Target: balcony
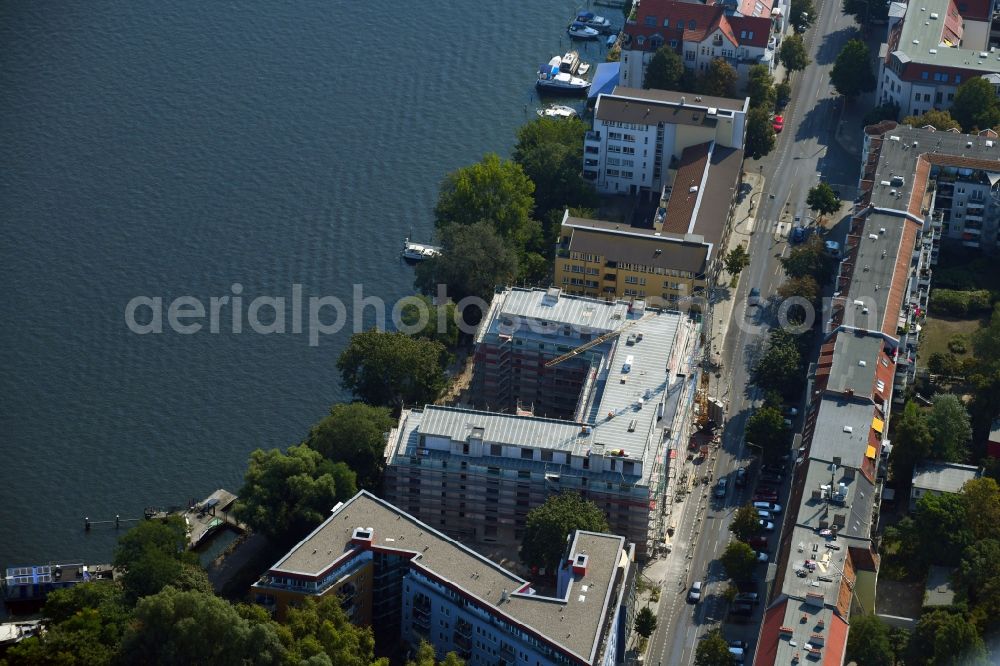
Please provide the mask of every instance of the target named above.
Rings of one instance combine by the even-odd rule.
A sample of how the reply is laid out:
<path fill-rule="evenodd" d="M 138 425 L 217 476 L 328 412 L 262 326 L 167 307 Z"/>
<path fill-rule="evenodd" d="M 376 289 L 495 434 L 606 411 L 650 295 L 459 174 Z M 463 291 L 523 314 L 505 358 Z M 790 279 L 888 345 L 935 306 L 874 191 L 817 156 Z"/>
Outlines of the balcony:
<path fill-rule="evenodd" d="M 600 142 L 601 138 L 600 132 L 591 130 L 586 132 L 585 137 L 585 143 L 596 143 Z"/>

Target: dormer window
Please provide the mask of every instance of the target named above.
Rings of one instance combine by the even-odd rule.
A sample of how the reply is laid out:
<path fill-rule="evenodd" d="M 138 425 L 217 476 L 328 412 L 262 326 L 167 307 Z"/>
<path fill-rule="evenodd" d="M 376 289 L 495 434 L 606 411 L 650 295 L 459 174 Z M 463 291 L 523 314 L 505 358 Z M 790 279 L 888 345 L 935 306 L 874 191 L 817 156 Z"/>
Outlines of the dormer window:
<path fill-rule="evenodd" d="M 650 15 L 646 16 L 644 21 L 645 25 L 651 27 L 655 27 L 657 23 L 657 17 Z"/>
<path fill-rule="evenodd" d="M 691 31 L 696 29 L 696 21 L 693 19 L 689 21 L 688 27 Z"/>
<path fill-rule="evenodd" d="M 663 22 L 663 27 L 668 28 L 669 28 L 670 22 L 669 18 L 665 18 Z"/>

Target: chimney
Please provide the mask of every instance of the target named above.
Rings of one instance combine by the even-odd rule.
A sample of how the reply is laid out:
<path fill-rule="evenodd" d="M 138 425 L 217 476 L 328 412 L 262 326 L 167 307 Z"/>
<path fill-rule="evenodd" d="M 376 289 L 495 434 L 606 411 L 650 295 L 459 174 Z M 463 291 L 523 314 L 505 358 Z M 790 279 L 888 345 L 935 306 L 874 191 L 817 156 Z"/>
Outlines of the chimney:
<path fill-rule="evenodd" d="M 587 572 L 587 568 L 589 557 L 585 554 L 577 554 L 572 565 L 573 574 L 577 576 L 585 576 Z"/>
<path fill-rule="evenodd" d="M 358 527 L 354 529 L 351 539 L 351 544 L 367 549 L 371 547 L 373 542 L 374 530 L 370 527 L 366 528 Z"/>

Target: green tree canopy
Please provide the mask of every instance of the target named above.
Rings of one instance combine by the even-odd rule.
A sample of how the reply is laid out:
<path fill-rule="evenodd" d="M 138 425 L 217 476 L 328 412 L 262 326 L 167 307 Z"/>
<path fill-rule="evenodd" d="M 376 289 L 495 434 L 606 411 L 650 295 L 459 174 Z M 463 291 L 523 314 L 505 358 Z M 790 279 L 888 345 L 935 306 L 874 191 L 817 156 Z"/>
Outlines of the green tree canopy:
<path fill-rule="evenodd" d="M 746 154 L 754 159 L 760 159 L 772 151 L 776 142 L 776 137 L 768 109 L 758 107 L 750 109 L 747 115 L 747 124 L 746 135 L 744 144 Z"/>
<path fill-rule="evenodd" d="M 121 580 L 128 602 L 133 603 L 141 597 L 157 593 L 166 586 L 202 589 L 209 587 L 204 573 L 197 564 L 197 556 L 187 550 L 187 536 L 185 522 L 178 516 L 171 516 L 163 520 L 153 520 L 140 522 L 119 538 L 113 565 L 123 572 Z"/>
<path fill-rule="evenodd" d="M 954 566 L 958 564 L 964 548 L 973 542 L 973 537 L 968 525 L 965 503 L 959 495 L 926 493 L 917 502 L 914 518 L 915 535 L 919 541 L 918 557 L 925 564 L 932 564 Z"/>
<path fill-rule="evenodd" d="M 781 64 L 789 71 L 799 71 L 803 70 L 810 64 L 811 60 L 806 49 L 801 35 L 795 34 L 784 37 L 778 55 Z"/>
<path fill-rule="evenodd" d="M 406 405 L 421 405 L 434 402 L 447 384 L 441 363 L 445 350 L 439 342 L 408 336 L 400 332 L 381 331 L 373 328 L 364 332 L 354 334 L 336 363 L 341 373 L 343 385 L 366 404 L 396 408 Z"/>
<path fill-rule="evenodd" d="M 254 530 L 285 541 L 300 538 L 326 518 L 335 504 L 352 496 L 357 492 L 355 474 L 343 463 L 334 463 L 305 444 L 289 447 L 287 454 L 275 449 L 267 451 L 259 449 L 252 452 L 245 478 L 235 509 L 236 515 Z"/>
<path fill-rule="evenodd" d="M 937 394 L 934 399 L 934 403 L 927 418 L 928 425 L 933 438 L 930 454 L 932 458 L 949 462 L 963 462 L 968 454 L 968 445 L 972 435 L 969 415 L 959 398 L 953 394 Z"/>
<path fill-rule="evenodd" d="M 784 299 L 788 299 L 794 297 L 802 298 L 814 304 L 818 303 L 820 294 L 820 289 L 815 279 L 810 274 L 805 276 L 788 278 L 778 289 L 779 296 Z"/>
<path fill-rule="evenodd" d="M 908 486 L 911 481 L 915 465 L 928 457 L 930 453 L 933 439 L 926 416 L 915 402 L 909 401 L 905 405 L 902 413 L 896 423 L 892 437 L 893 449 L 891 453 L 890 462 L 894 479 L 904 486 Z"/>
<path fill-rule="evenodd" d="M 823 215 L 828 215 L 837 212 L 840 208 L 840 200 L 830 186 L 824 182 L 820 182 L 809 190 L 806 203 L 811 209 Z"/>
<path fill-rule="evenodd" d="M 776 104 L 779 106 L 783 106 L 790 100 L 792 92 L 791 84 L 787 80 L 777 83 L 775 88 L 776 100 Z M 785 64 L 786 68 L 789 66 Z"/>
<path fill-rule="evenodd" d="M 254 624 L 245 619 L 227 602 L 213 595 L 191 591 L 181 591 L 168 587 L 159 593 L 140 600 L 135 609 L 135 619 L 123 640 L 122 656 L 125 663 L 153 663 L 166 665 L 189 666 L 201 664 L 281 664 L 286 652 L 274 623 Z"/>
<path fill-rule="evenodd" d="M 415 284 L 420 291 L 429 295 L 436 295 L 439 283 L 446 285 L 450 297 L 457 302 L 467 297 L 474 296 L 489 302 L 496 287 L 510 284 L 518 274 L 518 253 L 508 245 L 488 222 L 479 222 L 468 226 L 451 225 L 438 231 L 442 246 L 442 255 L 421 262 L 416 268 Z"/>
<path fill-rule="evenodd" d="M 968 79 L 958 87 L 950 112 L 955 121 L 961 124 L 964 131 L 969 132 L 990 128 L 1000 123 L 1000 104 L 997 100 L 995 92 L 991 84 L 981 77 L 976 76 Z"/>
<path fill-rule="evenodd" d="M 988 477 L 983 477 L 966 482 L 960 495 L 965 503 L 968 526 L 976 540 L 987 539 L 995 539 L 1000 541 L 1000 489 L 996 480 Z"/>
<path fill-rule="evenodd" d="M 426 313 L 427 319 L 422 329 L 412 335 L 441 343 L 447 350 L 457 347 L 459 336 L 459 329 L 456 318 L 456 305 L 451 301 L 436 305 L 429 296 L 421 294 L 410 298 L 418 299 L 422 306 L 415 300 L 404 305 L 400 313 L 400 319 L 405 326 L 414 328 L 420 325 L 422 312 Z"/>
<path fill-rule="evenodd" d="M 800 277 L 808 275 L 812 277 L 821 285 L 828 283 L 833 276 L 834 265 L 831 259 L 825 252 L 823 242 L 814 235 L 808 241 L 793 248 L 788 255 L 780 260 L 785 274 L 790 277 Z"/>
<path fill-rule="evenodd" d="M 738 77 L 736 70 L 723 59 L 715 58 L 709 65 L 698 81 L 698 92 L 707 95 L 723 97 L 735 97 Z"/>
<path fill-rule="evenodd" d="M 910 639 L 906 662 L 907 666 L 984 666 L 988 663 L 985 646 L 973 623 L 967 620 L 962 614 L 941 609 L 928 611 L 922 614 Z"/>
<path fill-rule="evenodd" d="M 791 25 L 796 26 L 802 25 L 810 26 L 815 19 L 816 15 L 816 10 L 811 0 L 792 0 L 789 6 L 789 21 Z"/>
<path fill-rule="evenodd" d="M 407 666 L 462 666 L 463 662 L 454 652 L 447 653 L 444 660 L 440 661 L 436 661 L 436 653 L 433 645 L 422 639 L 420 642 L 415 659 L 407 662 Z"/>
<path fill-rule="evenodd" d="M 595 191 L 581 176 L 584 136 L 588 130 L 587 124 L 576 118 L 568 120 L 545 118 L 538 118 L 522 126 L 517 133 L 517 141 L 513 154 L 514 161 L 522 167 L 525 173 L 535 185 L 535 201 L 534 216 L 540 220 L 545 220 L 550 211 L 557 210 L 561 213 L 567 207 L 595 207 L 599 202 Z"/>
<path fill-rule="evenodd" d="M 752 107 L 756 107 L 761 106 L 769 109 L 773 107 L 775 100 L 774 80 L 768 66 L 762 64 L 758 64 L 751 67 L 748 74 L 748 80 L 746 88 L 746 94 L 750 99 L 750 103 Z"/>
<path fill-rule="evenodd" d="M 649 638 L 656 629 L 657 625 L 657 621 L 656 616 L 649 607 L 644 607 L 636 614 L 635 625 L 635 629 L 638 634 L 645 638 Z"/>
<path fill-rule="evenodd" d="M 548 571 L 554 571 L 564 554 L 567 544 L 567 538 L 574 530 L 586 530 L 605 533 L 608 529 L 606 517 L 596 504 L 571 491 L 549 497 L 542 505 L 531 510 L 527 515 L 526 528 L 521 549 L 521 557 L 528 565 L 545 567 Z"/>
<path fill-rule="evenodd" d="M 738 244 L 724 256 L 724 265 L 727 272 L 734 276 L 738 275 L 750 264 L 750 257 L 746 250 L 742 244 Z"/>
<path fill-rule="evenodd" d="M 846 662 L 852 661 L 864 666 L 895 666 L 895 656 L 889 638 L 889 628 L 877 615 L 857 613 L 852 615 L 846 650 Z"/>
<path fill-rule="evenodd" d="M 739 581 L 750 579 L 756 564 L 756 552 L 746 543 L 739 540 L 730 542 L 721 556 L 720 560 L 730 578 Z"/>
<path fill-rule="evenodd" d="M 869 25 L 873 23 L 883 23 L 887 20 L 889 11 L 889 2 L 883 2 L 880 0 L 869 2 L 865 0 L 843 0 L 842 7 L 843 13 L 853 15 L 857 23 L 862 26 Z"/>
<path fill-rule="evenodd" d="M 694 666 L 732 666 L 734 662 L 733 655 L 729 650 L 729 646 L 722 634 L 722 630 L 717 628 L 710 631 L 699 641 L 695 651 Z"/>
<path fill-rule="evenodd" d="M 796 398 L 803 386 L 803 379 L 801 371 L 802 356 L 796 337 L 782 329 L 774 329 L 770 335 L 767 349 L 753 366 L 751 377 L 754 384 L 766 391 L 773 391 L 787 398 Z"/>
<path fill-rule="evenodd" d="M 495 154 L 488 154 L 478 163 L 459 169 L 447 175 L 441 186 L 435 213 L 437 227 L 442 228 L 452 224 L 471 225 L 484 220 L 491 223 L 503 238 L 520 246 L 531 233 L 530 214 L 534 207 L 533 195 L 535 187 L 520 165 L 515 162 L 501 159 Z"/>
<path fill-rule="evenodd" d="M 831 81 L 839 94 L 851 99 L 862 93 L 874 90 L 876 85 L 876 78 L 873 70 L 870 50 L 865 42 L 859 39 L 851 39 L 845 45 L 838 55 L 830 75 Z"/>
<path fill-rule="evenodd" d="M 384 464 L 385 434 L 397 424 L 387 407 L 375 407 L 359 402 L 346 404 L 338 404 L 331 407 L 329 414 L 313 426 L 306 442 L 310 448 L 314 449 L 333 462 L 342 462 L 355 472 L 359 486 L 373 491 L 380 488 Z"/>
<path fill-rule="evenodd" d="M 655 52 L 646 69 L 643 87 L 647 89 L 674 90 L 680 89 L 681 84 L 685 69 L 682 60 L 675 50 L 667 46 L 662 46 Z"/>
<path fill-rule="evenodd" d="M 962 129 L 959 122 L 953 119 L 949 111 L 945 110 L 930 109 L 920 116 L 908 116 L 902 119 L 902 124 L 918 127 L 932 126 L 939 131 L 946 131 L 950 129 Z"/>
<path fill-rule="evenodd" d="M 738 540 L 745 542 L 758 533 L 760 530 L 759 518 L 756 510 L 751 503 L 742 506 L 735 512 L 730 526 L 730 530 Z"/>
<path fill-rule="evenodd" d="M 779 408 L 775 406 L 765 405 L 753 413 L 748 419 L 746 425 L 746 441 L 761 447 L 764 457 L 768 459 L 774 459 L 788 451 L 788 438 L 783 416 Z"/>
<path fill-rule="evenodd" d="M 284 626 L 291 635 L 293 640 L 289 647 L 293 663 L 328 663 L 334 666 L 368 666 L 374 661 L 374 643 L 373 632 L 370 627 L 355 627 L 340 606 L 340 598 L 331 594 L 318 600 L 308 599 L 298 607 L 290 609 Z"/>

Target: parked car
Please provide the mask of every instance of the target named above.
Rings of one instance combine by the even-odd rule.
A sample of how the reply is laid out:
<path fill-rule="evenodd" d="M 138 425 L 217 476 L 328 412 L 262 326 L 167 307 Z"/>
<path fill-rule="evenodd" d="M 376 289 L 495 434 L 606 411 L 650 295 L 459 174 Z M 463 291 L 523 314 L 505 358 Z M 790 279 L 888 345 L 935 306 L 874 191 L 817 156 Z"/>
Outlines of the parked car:
<path fill-rule="evenodd" d="M 728 485 L 728 479 L 725 477 L 721 477 L 723 478 L 718 479 L 714 492 L 714 496 L 717 498 L 725 498 L 727 493 Z"/>
<path fill-rule="evenodd" d="M 747 603 L 757 604 L 759 600 L 759 595 L 753 591 L 749 593 L 741 593 L 736 595 L 734 602 L 738 603 L 749 602 Z"/>
<path fill-rule="evenodd" d="M 797 408 L 790 406 L 785 406 L 783 409 L 784 416 L 793 417 L 798 415 L 799 411 Z"/>
<path fill-rule="evenodd" d="M 748 304 L 751 306 L 756 306 L 760 304 L 761 300 L 761 293 L 759 288 L 754 287 L 750 289 L 748 297 Z"/>
<path fill-rule="evenodd" d="M 740 649 L 745 650 L 747 649 L 748 645 L 746 641 L 738 640 L 733 640 L 728 642 L 731 648 L 736 648 Z"/>
<path fill-rule="evenodd" d="M 703 586 L 703 581 L 695 581 L 692 585 L 688 593 L 687 598 L 688 603 L 696 604 L 701 598 Z"/>
<path fill-rule="evenodd" d="M 782 511 L 782 505 L 768 501 L 755 501 L 753 504 L 754 508 L 767 511 L 775 515 L 779 515 Z"/>
<path fill-rule="evenodd" d="M 737 647 L 730 646 L 729 651 L 731 655 L 731 663 L 735 666 L 744 666 L 745 662 L 745 649 Z"/>
<path fill-rule="evenodd" d="M 748 616 L 753 614 L 754 607 L 753 604 L 742 602 L 733 604 L 731 612 L 736 615 Z"/>
<path fill-rule="evenodd" d="M 746 485 L 747 475 L 747 470 L 745 467 L 741 467 L 736 470 L 735 477 L 735 485 L 738 487 L 742 487 Z"/>
<path fill-rule="evenodd" d="M 762 529 L 767 532 L 773 532 L 775 528 L 775 524 L 773 522 L 765 520 L 758 520 L 759 524 Z"/>
<path fill-rule="evenodd" d="M 779 473 L 771 472 L 766 472 L 760 476 L 759 480 L 763 483 L 774 484 L 778 484 L 782 483 L 783 479 L 783 474 Z"/>
<path fill-rule="evenodd" d="M 777 492 L 769 489 L 759 488 L 755 493 L 753 497 L 753 501 L 776 502 L 778 498 Z"/>
<path fill-rule="evenodd" d="M 764 550 L 768 548 L 768 537 L 760 535 L 756 535 L 749 539 L 748 544 L 753 548 L 759 550 Z"/>
<path fill-rule="evenodd" d="M 783 129 L 784 123 L 782 115 L 776 115 L 773 119 L 772 125 L 775 132 L 780 133 Z"/>
<path fill-rule="evenodd" d="M 765 551 L 756 551 L 757 562 L 763 563 L 767 563 L 769 560 L 769 554 Z"/>
<path fill-rule="evenodd" d="M 758 518 L 767 521 L 773 521 L 773 516 L 770 511 L 762 509 L 757 509 Z"/>

